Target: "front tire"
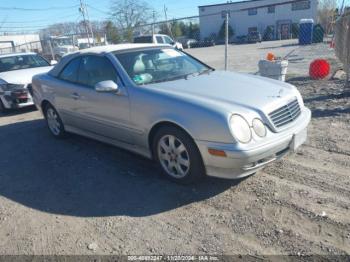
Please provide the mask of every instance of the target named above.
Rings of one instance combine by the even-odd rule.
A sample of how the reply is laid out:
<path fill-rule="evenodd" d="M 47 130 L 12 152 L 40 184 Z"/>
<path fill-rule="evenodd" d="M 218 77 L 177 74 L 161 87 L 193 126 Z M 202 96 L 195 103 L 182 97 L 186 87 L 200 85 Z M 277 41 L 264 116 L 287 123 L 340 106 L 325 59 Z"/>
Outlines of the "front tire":
<path fill-rule="evenodd" d="M 178 183 L 187 184 L 196 182 L 202 179 L 205 175 L 205 168 L 199 151 L 194 141 L 187 133 L 176 127 L 168 126 L 169 127 L 164 127 L 158 130 L 154 138 L 153 145 L 153 153 L 159 167 L 167 178 Z"/>
<path fill-rule="evenodd" d="M 66 134 L 63 123 L 58 113 L 54 108 L 54 107 L 48 104 L 44 109 L 44 113 L 47 124 L 48 127 L 50 132 L 53 136 L 57 138 L 61 138 L 65 137 Z"/>

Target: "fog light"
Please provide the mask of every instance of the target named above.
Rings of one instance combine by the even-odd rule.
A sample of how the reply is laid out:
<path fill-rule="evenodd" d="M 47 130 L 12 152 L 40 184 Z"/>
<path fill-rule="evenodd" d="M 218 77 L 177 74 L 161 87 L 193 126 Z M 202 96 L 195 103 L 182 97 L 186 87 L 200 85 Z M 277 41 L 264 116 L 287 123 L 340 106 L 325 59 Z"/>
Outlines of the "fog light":
<path fill-rule="evenodd" d="M 267 132 L 266 128 L 264 124 L 260 119 L 256 118 L 255 118 L 252 123 L 252 126 L 255 133 L 260 137 L 265 137 L 267 133 Z"/>

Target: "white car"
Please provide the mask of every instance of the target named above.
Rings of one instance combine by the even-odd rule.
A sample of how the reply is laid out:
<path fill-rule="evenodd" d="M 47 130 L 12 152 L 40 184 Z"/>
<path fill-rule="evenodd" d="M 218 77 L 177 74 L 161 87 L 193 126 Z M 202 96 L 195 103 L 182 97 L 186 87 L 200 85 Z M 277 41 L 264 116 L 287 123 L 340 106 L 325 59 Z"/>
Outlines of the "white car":
<path fill-rule="evenodd" d="M 57 61 L 51 61 L 51 64 L 49 62 L 39 55 L 35 53 L 14 53 L 10 54 L 0 55 L 0 112 L 10 109 L 15 109 L 33 105 L 32 97 L 30 94 L 32 78 L 34 75 L 47 72 L 53 67 L 50 65 L 53 64 Z"/>
<path fill-rule="evenodd" d="M 170 36 L 162 34 L 155 34 L 151 35 L 145 35 L 139 36 L 134 38 L 134 43 L 147 43 L 162 44 L 166 44 L 170 45 L 175 48 L 179 50 L 183 50 L 183 45 L 179 42 L 177 42 L 170 37 Z"/>

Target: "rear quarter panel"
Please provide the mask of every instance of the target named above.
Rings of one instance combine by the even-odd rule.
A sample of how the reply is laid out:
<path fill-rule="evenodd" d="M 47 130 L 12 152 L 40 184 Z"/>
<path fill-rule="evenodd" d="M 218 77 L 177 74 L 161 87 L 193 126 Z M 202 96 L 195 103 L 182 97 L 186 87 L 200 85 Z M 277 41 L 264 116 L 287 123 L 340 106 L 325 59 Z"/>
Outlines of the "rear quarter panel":
<path fill-rule="evenodd" d="M 32 80 L 33 98 L 33 99 L 36 106 L 39 110 L 42 110 L 41 106 L 44 100 L 46 100 L 52 104 L 55 105 L 54 89 L 53 90 L 52 83 L 55 78 L 46 73 L 33 76 Z"/>

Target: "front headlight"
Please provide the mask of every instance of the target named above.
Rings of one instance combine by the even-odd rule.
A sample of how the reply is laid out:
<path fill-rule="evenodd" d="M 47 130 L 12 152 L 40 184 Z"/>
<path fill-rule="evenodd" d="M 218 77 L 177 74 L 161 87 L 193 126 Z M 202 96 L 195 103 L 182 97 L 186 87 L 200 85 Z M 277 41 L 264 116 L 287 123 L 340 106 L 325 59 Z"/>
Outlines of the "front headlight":
<path fill-rule="evenodd" d="M 262 121 L 260 119 L 256 118 L 255 118 L 252 123 L 252 126 L 256 134 L 260 137 L 265 137 L 267 133 L 266 127 Z"/>
<path fill-rule="evenodd" d="M 248 123 L 242 116 L 235 114 L 236 115 L 232 115 L 229 122 L 230 129 L 232 134 L 236 140 L 242 143 L 248 143 L 252 139 L 252 135 L 250 127 Z"/>

